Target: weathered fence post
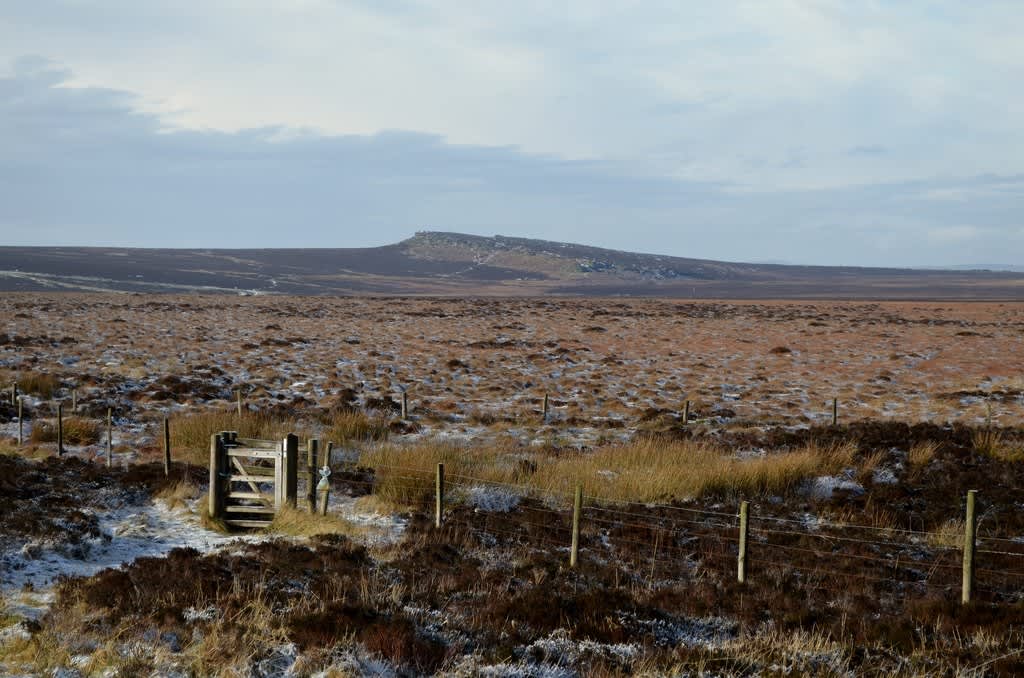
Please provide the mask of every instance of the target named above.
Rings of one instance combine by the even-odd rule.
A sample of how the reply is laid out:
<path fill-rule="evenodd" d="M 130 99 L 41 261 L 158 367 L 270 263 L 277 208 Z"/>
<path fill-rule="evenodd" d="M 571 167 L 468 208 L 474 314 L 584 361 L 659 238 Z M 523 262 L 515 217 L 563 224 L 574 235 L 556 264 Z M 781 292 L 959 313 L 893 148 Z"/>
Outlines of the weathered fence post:
<path fill-rule="evenodd" d="M 408 392 L 403 391 L 401 395 L 401 419 L 405 421 L 408 417 Z"/>
<path fill-rule="evenodd" d="M 838 399 L 833 397 L 832 410 L 832 425 L 837 427 L 838 421 Z"/>
<path fill-rule="evenodd" d="M 163 433 L 164 455 L 164 467 L 165 477 L 169 477 L 171 462 L 171 444 L 169 420 L 166 416 L 163 419 Z"/>
<path fill-rule="evenodd" d="M 240 419 L 243 413 L 242 396 L 241 389 L 237 389 L 236 392 L 237 414 Z"/>
<path fill-rule="evenodd" d="M 210 518 L 219 518 L 221 514 L 221 507 L 223 503 L 221 475 L 222 471 L 221 464 L 222 456 L 221 452 L 222 446 L 221 434 L 211 434 L 210 448 L 209 479 L 208 512 Z"/>
<path fill-rule="evenodd" d="M 71 396 L 72 394 L 72 408 L 71 410 L 73 414 L 77 412 L 77 389 L 72 389 Z"/>
<path fill-rule="evenodd" d="M 284 491 L 284 500 L 286 504 L 295 509 L 297 502 L 298 448 L 298 437 L 294 434 L 289 433 L 285 439 Z"/>
<path fill-rule="evenodd" d="M 545 393 L 543 399 L 542 413 L 543 415 L 543 421 L 547 422 L 549 418 L 549 397 L 547 393 Z"/>
<path fill-rule="evenodd" d="M 57 455 L 60 456 L 64 454 L 63 441 L 63 404 L 58 402 L 57 419 Z"/>
<path fill-rule="evenodd" d="M 572 523 L 571 551 L 570 556 L 570 567 L 575 568 L 578 562 L 579 544 L 579 535 L 580 521 L 582 506 L 582 485 L 577 485 L 575 490 Z"/>
<path fill-rule="evenodd" d="M 690 418 L 691 404 L 690 400 L 686 400 L 684 407 L 684 415 L 683 420 L 684 424 L 688 424 Z"/>
<path fill-rule="evenodd" d="M 19 397 L 17 399 L 18 433 L 18 447 L 22 446 L 24 437 L 23 430 L 23 424 L 24 420 L 23 413 L 23 399 Z M 15 395 L 13 391 L 11 395 Z"/>
<path fill-rule="evenodd" d="M 112 462 L 112 407 L 107 408 L 106 426 L 107 430 L 106 443 L 106 464 L 107 468 L 111 468 Z"/>
<path fill-rule="evenodd" d="M 737 579 L 739 583 L 744 583 L 746 579 L 746 565 L 748 530 L 748 517 L 749 505 L 747 501 L 742 501 L 740 505 L 739 520 L 739 538 L 738 561 L 738 568 Z"/>
<path fill-rule="evenodd" d="M 326 516 L 328 511 L 329 498 L 330 494 L 330 485 L 329 478 L 331 474 L 330 459 L 329 454 L 325 461 L 321 474 L 321 478 L 317 486 L 317 490 L 320 496 L 320 515 Z M 329 443 L 328 448 L 331 448 Z"/>
<path fill-rule="evenodd" d="M 12 405 L 18 397 L 18 388 L 17 381 L 11 384 L 10 392 L 11 394 L 11 399 Z"/>
<path fill-rule="evenodd" d="M 443 521 L 444 497 L 444 463 L 438 463 L 436 468 L 435 489 L 435 528 L 441 528 Z"/>
<path fill-rule="evenodd" d="M 970 490 L 967 494 L 963 557 L 962 603 L 967 604 L 971 602 L 972 597 L 975 567 L 974 560 L 976 540 L 975 536 L 976 528 L 975 506 L 976 490 Z"/>
<path fill-rule="evenodd" d="M 310 513 L 316 513 L 316 486 L 315 479 L 317 475 L 317 462 L 319 447 L 319 443 L 318 439 L 309 439 L 307 442 L 307 453 L 306 468 L 308 476 L 307 483 L 307 508 Z"/>

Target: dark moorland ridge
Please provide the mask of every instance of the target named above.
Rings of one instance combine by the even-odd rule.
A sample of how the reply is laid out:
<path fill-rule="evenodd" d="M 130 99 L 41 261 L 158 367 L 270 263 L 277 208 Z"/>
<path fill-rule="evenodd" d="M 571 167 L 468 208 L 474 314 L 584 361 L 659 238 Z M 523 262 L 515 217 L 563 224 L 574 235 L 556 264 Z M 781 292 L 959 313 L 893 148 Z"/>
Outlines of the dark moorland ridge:
<path fill-rule="evenodd" d="M 421 232 L 404 241 L 383 247 L 334 249 L 162 249 L 55 247 L 0 247 L 0 291 L 91 291 L 270 294 L 479 295 L 613 295 L 712 298 L 1024 299 L 1024 273 L 747 264 L 633 253 L 572 244 L 501 236 L 487 237 L 437 232 Z"/>

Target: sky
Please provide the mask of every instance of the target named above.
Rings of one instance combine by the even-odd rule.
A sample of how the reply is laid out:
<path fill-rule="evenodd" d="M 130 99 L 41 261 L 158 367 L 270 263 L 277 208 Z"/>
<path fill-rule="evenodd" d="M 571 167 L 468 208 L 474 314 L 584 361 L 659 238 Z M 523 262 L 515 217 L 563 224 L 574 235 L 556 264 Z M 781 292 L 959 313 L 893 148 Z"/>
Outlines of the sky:
<path fill-rule="evenodd" d="M 637 251 L 735 261 L 902 266 L 1023 264 L 1024 250 L 1024 5 L 1019 1 L 817 0 L 691 1 L 568 0 L 564 2 L 400 0 L 0 0 L 0 244 L 159 247 L 360 247 L 393 243 L 423 229 L 541 238 Z"/>

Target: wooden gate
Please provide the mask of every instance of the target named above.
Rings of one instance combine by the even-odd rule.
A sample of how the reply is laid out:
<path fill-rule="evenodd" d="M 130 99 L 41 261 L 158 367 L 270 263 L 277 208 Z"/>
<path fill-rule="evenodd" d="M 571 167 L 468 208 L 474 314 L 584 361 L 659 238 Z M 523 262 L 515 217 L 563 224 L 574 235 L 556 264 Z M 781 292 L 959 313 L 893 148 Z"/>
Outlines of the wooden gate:
<path fill-rule="evenodd" d="M 236 432 L 224 431 L 211 437 L 210 470 L 209 515 L 230 526 L 248 528 L 260 528 L 269 525 L 277 511 L 285 504 L 296 506 L 298 483 L 298 437 L 290 433 L 281 441 L 273 441 L 239 438 Z"/>

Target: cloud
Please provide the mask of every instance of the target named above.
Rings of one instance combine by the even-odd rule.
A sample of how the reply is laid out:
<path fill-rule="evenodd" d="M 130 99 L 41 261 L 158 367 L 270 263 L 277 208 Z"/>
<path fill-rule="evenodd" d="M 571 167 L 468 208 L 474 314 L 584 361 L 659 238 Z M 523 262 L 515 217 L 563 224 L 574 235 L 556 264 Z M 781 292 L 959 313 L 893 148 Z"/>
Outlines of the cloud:
<path fill-rule="evenodd" d="M 226 131 L 168 128 L 161 115 L 140 110 L 135 94 L 114 88 L 70 87 L 76 75 L 43 59 L 20 60 L 0 82 L 0 230 L 5 244 L 255 247 L 367 246 L 394 242 L 421 228 L 545 238 L 633 250 L 730 260 L 782 259 L 795 262 L 876 265 L 933 265 L 1002 261 L 1019 241 L 1022 175 L 982 175 L 968 178 L 882 183 L 826 189 L 751 190 L 748 185 L 674 177 L 622 160 L 584 160 L 524 151 L 514 146 L 457 144 L 437 134 L 397 130 L 358 135 L 335 135 L 283 126 Z M 977 236 L 968 242 L 948 237 L 964 224 L 977 224 Z M 961 191 L 965 198 L 951 203 L 929 197 L 940 192 Z M 803 160 L 800 147 L 791 156 Z"/>

